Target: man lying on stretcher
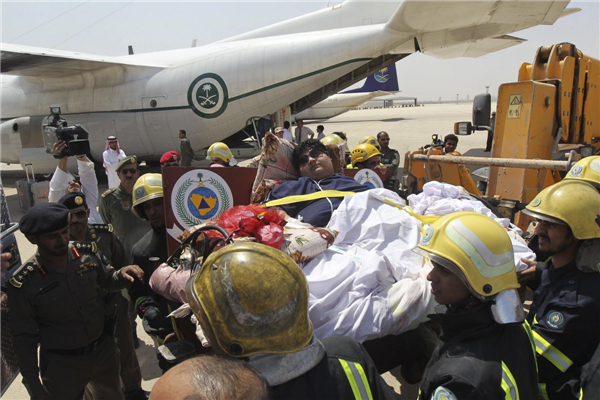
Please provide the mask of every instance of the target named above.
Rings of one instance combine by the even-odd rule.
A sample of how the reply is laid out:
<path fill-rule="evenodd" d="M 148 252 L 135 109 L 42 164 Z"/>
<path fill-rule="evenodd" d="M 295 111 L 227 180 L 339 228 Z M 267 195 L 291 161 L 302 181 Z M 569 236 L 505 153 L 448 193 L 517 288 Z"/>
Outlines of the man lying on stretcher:
<path fill-rule="evenodd" d="M 328 154 L 327 149 L 319 140 L 309 139 L 297 145 L 292 154 L 292 164 L 299 171 L 300 179 L 293 181 L 286 181 L 272 190 L 264 201 L 266 202 L 290 196 L 303 195 L 329 190 L 352 192 L 362 192 L 370 189 L 370 187 L 358 183 L 352 178 L 334 172 L 332 161 Z M 287 214 L 315 227 L 326 227 L 334 210 L 336 210 L 344 197 L 324 197 L 326 198 L 315 199 L 287 204 L 279 205 Z"/>

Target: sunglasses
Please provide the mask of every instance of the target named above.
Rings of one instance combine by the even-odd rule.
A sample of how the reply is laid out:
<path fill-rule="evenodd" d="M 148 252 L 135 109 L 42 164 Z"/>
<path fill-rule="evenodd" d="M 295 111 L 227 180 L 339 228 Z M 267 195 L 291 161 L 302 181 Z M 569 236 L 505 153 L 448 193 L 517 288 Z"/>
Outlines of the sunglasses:
<path fill-rule="evenodd" d="M 129 169 L 122 169 L 121 168 L 120 173 L 124 175 L 128 173 L 132 174 L 132 175 L 136 173 L 139 170 L 135 168 L 131 168 Z"/>
<path fill-rule="evenodd" d="M 79 219 L 81 219 L 85 217 L 87 217 L 87 211 L 81 210 L 80 211 L 74 212 L 70 212 L 71 217 L 75 217 Z"/>
<path fill-rule="evenodd" d="M 180 165 L 177 163 L 166 163 L 162 165 L 164 166 L 162 167 L 175 167 Z"/>
<path fill-rule="evenodd" d="M 299 158 L 299 166 L 302 167 L 308 163 L 310 159 L 311 158 L 316 159 L 320 157 L 320 156 L 324 154 L 324 152 L 320 150 L 315 148 L 316 149 L 312 149 L 309 153 L 304 155 Z"/>

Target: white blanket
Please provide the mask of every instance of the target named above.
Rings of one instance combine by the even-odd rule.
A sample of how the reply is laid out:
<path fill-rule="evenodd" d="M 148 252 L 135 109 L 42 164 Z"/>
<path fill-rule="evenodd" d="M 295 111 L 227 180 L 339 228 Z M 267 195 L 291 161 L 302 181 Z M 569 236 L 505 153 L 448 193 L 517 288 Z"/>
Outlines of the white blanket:
<path fill-rule="evenodd" d="M 426 278 L 430 268 L 429 264 L 424 264 L 424 258 L 411 251 L 420 241 L 420 222 L 406 212 L 392 205 L 385 203 L 386 199 L 404 206 L 404 202 L 397 194 L 385 189 L 374 189 L 351 196 L 347 196 L 333 215 L 328 228 L 339 231 L 335 244 L 326 251 L 303 265 L 309 286 L 309 314 L 314 326 L 316 337 L 323 338 L 338 335 L 351 337 L 361 342 L 390 334 L 399 334 L 415 327 L 426 319 L 437 304 L 430 293 L 430 286 Z M 469 203 L 473 211 L 486 213 L 473 202 L 451 197 L 453 192 L 448 188 L 448 197 L 441 196 L 431 203 L 423 196 L 429 204 L 421 212 L 432 209 L 437 201 Z M 510 237 L 514 244 L 525 248 L 515 248 L 515 260 L 524 256 L 533 260 L 533 253 L 517 239 L 518 235 L 514 234 Z"/>

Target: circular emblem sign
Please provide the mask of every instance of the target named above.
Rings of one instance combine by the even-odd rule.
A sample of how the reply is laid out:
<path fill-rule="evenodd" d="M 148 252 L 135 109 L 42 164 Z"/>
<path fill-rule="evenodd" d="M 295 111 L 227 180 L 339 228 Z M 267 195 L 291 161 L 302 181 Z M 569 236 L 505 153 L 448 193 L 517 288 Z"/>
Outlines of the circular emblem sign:
<path fill-rule="evenodd" d="M 388 81 L 389 79 L 388 68 L 385 68 L 381 70 L 376 72 L 374 75 L 375 80 L 380 83 L 384 83 Z"/>
<path fill-rule="evenodd" d="M 569 173 L 569 176 L 577 177 L 581 175 L 582 169 L 583 169 L 581 165 L 575 165 L 571 170 Z"/>
<path fill-rule="evenodd" d="M 429 226 L 426 230 L 422 237 L 421 241 L 421 245 L 428 246 L 432 237 L 433 237 L 434 230 L 432 226 Z"/>
<path fill-rule="evenodd" d="M 213 172 L 206 170 L 194 170 L 186 173 L 179 178 L 175 184 L 171 196 L 171 202 L 176 220 L 185 229 L 189 228 L 208 221 L 217 217 L 223 212 L 233 206 L 233 196 L 230 188 L 223 178 Z"/>
<path fill-rule="evenodd" d="M 223 79 L 219 76 L 213 73 L 209 73 L 198 76 L 191 84 L 188 91 L 188 102 L 193 111 L 198 115 L 204 118 L 215 118 L 222 114 L 227 107 L 228 101 L 228 92 L 227 87 Z"/>
<path fill-rule="evenodd" d="M 369 169 L 361 169 L 353 178 L 359 183 L 367 186 L 371 188 L 383 188 L 383 183 L 380 177 L 373 171 Z"/>
<path fill-rule="evenodd" d="M 564 320 L 564 316 L 559 312 L 553 312 L 548 315 L 547 320 L 548 325 L 553 328 L 558 328 L 563 324 Z"/>

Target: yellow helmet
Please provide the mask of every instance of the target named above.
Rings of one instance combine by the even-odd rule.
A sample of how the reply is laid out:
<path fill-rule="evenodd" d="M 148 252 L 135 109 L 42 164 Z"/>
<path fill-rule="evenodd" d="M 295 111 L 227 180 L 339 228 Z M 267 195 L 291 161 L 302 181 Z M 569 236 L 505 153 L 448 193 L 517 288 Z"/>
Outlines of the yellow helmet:
<path fill-rule="evenodd" d="M 344 141 L 342 138 L 335 134 L 329 134 L 320 140 L 324 145 L 333 144 L 337 145 L 340 144 L 344 143 Z"/>
<path fill-rule="evenodd" d="M 227 163 L 231 166 L 238 164 L 234 157 L 227 145 L 221 142 L 214 142 L 209 148 L 207 152 L 207 159 L 218 158 L 222 160 Z"/>
<path fill-rule="evenodd" d="M 133 207 L 132 208 L 134 214 L 142 219 L 147 220 L 147 217 L 143 209 L 142 204 L 150 200 L 163 197 L 163 192 L 162 175 L 155 173 L 148 173 L 138 178 L 134 186 L 132 194 Z"/>
<path fill-rule="evenodd" d="M 351 161 L 353 168 L 356 163 L 363 162 L 374 156 L 381 154 L 377 148 L 372 145 L 367 143 L 357 145 L 352 151 L 351 154 Z"/>
<path fill-rule="evenodd" d="M 377 149 L 381 149 L 380 148 L 379 142 L 376 139 L 376 138 L 371 135 L 366 135 L 360 139 L 359 144 L 367 143 L 372 145 L 376 147 Z"/>
<path fill-rule="evenodd" d="M 257 354 L 272 353 L 290 353 L 300 350 L 308 344 L 313 335 L 313 328 L 308 315 L 308 285 L 304 274 L 298 265 L 288 256 L 276 249 L 257 243 L 246 242 L 227 245 L 207 258 L 198 274 L 190 279 L 186 286 L 186 296 L 193 311 L 200 321 L 206 321 L 213 331 L 217 346 L 227 354 L 234 357 L 246 357 Z"/>
<path fill-rule="evenodd" d="M 595 186 L 600 191 L 600 156 L 590 156 L 582 159 L 575 164 L 570 170 L 564 180 L 578 180 L 587 182 Z"/>
<path fill-rule="evenodd" d="M 571 229 L 576 239 L 583 240 L 595 238 L 600 238 L 600 194 L 592 185 L 581 180 L 564 180 L 542 190 L 522 211 L 526 214 L 539 219 L 559 224 L 568 225 Z"/>
<path fill-rule="evenodd" d="M 505 229 L 494 220 L 484 215 L 473 212 L 456 212 L 442 217 L 428 227 L 422 237 L 419 245 L 413 251 L 450 270 L 460 278 L 473 295 L 481 299 L 485 299 L 506 290 L 515 289 L 520 286 L 517 280 L 515 268 L 513 245 Z"/>

